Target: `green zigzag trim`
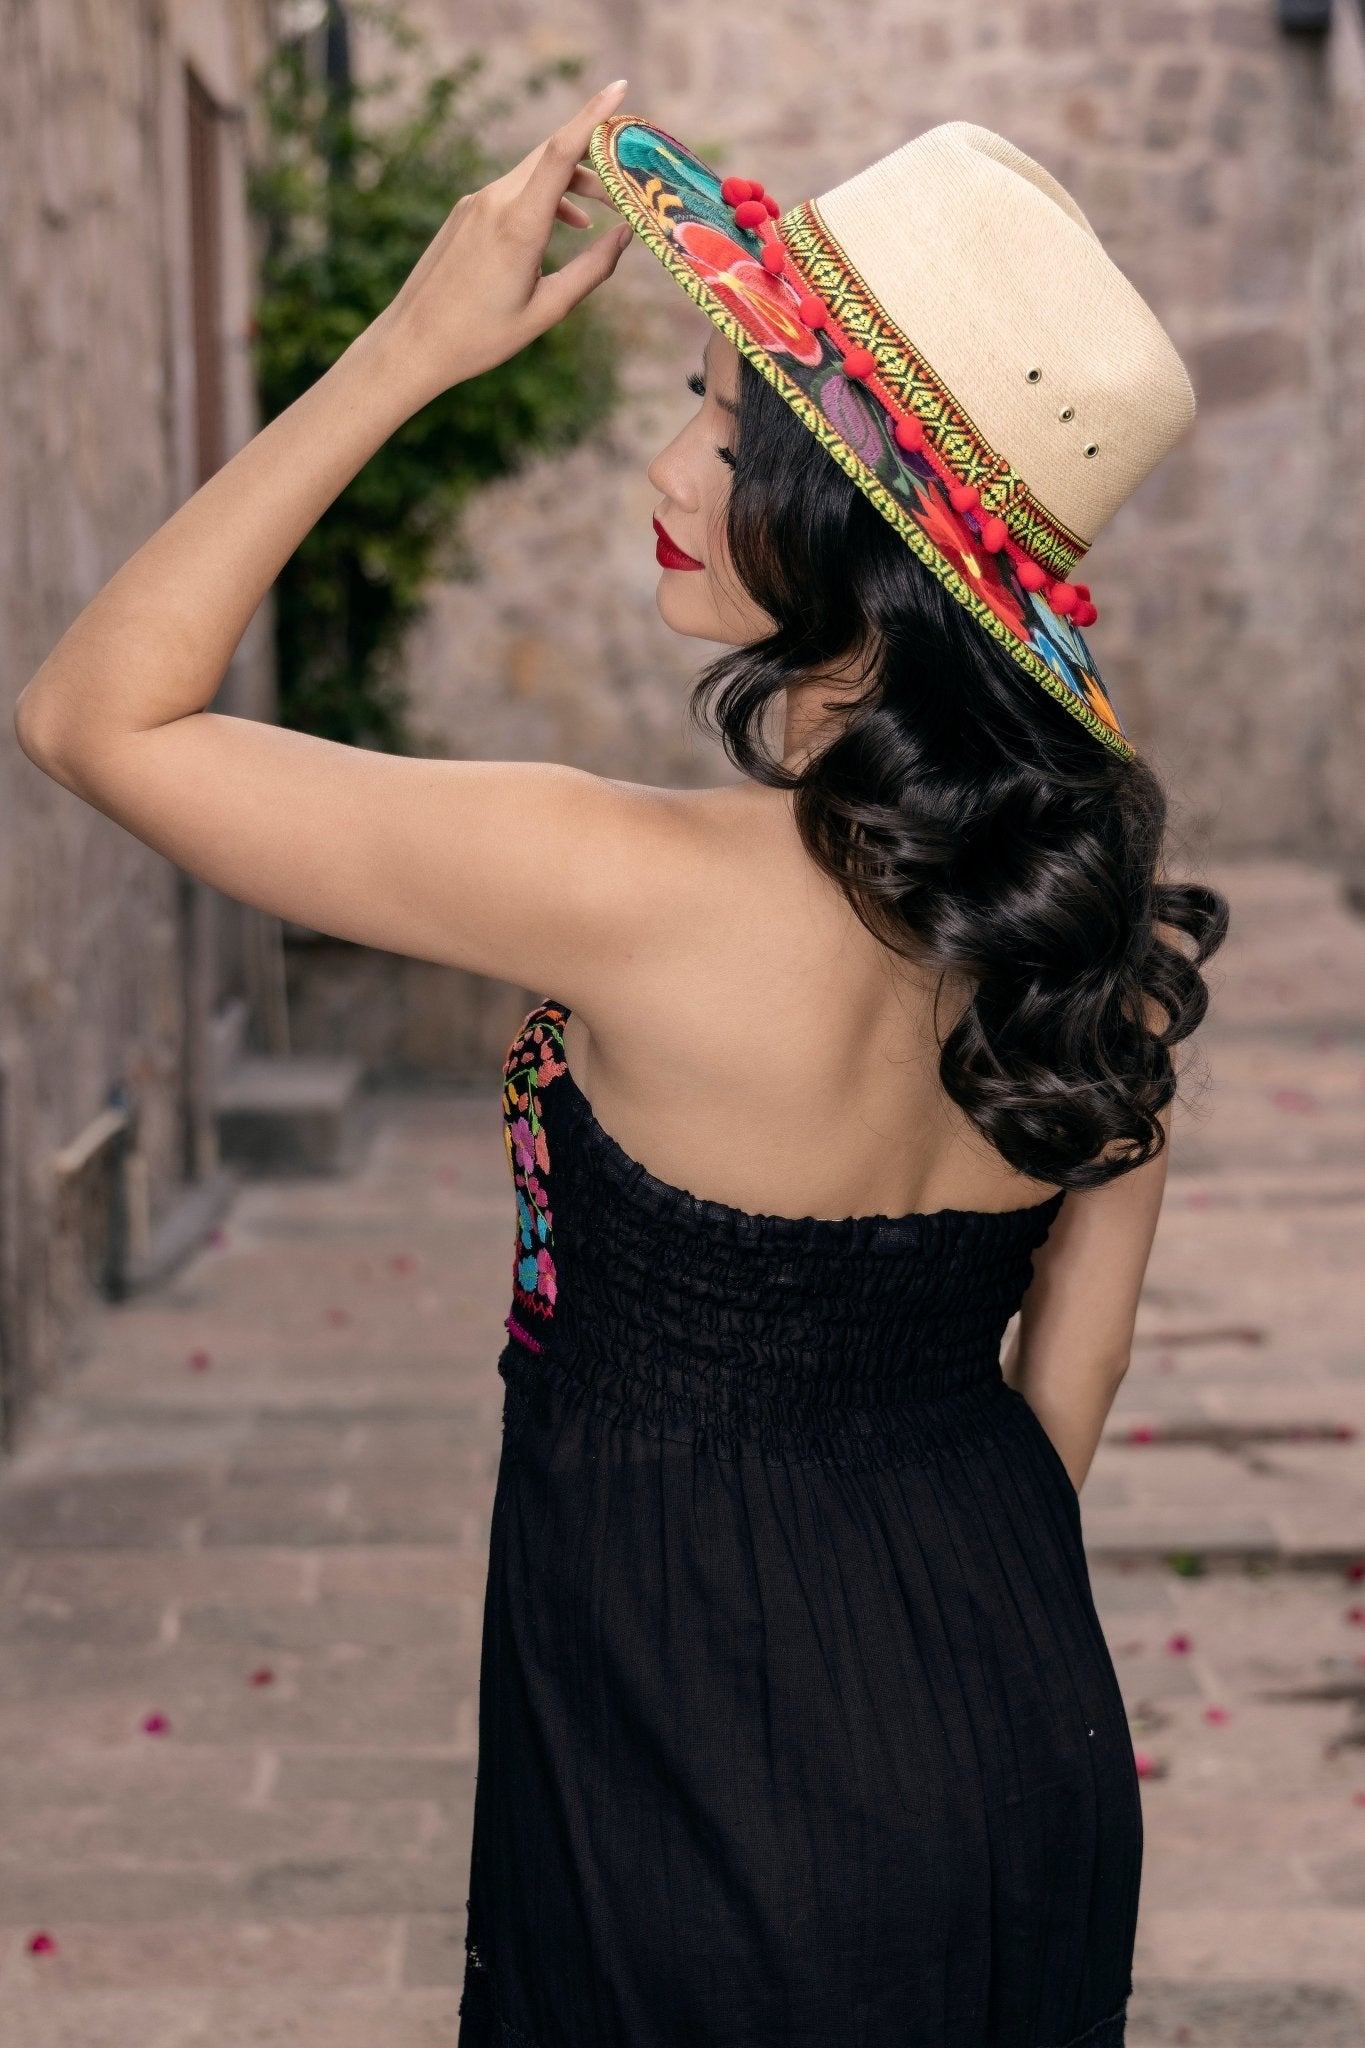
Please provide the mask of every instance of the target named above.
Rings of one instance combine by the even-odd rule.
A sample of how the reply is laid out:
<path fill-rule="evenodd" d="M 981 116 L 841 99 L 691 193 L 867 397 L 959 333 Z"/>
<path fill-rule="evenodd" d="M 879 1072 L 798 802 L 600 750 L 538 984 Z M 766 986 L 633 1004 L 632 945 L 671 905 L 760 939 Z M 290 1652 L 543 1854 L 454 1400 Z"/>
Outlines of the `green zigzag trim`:
<path fill-rule="evenodd" d="M 1110 750 L 1129 760 L 1137 751 L 1060 680 L 1048 664 L 1013 633 L 995 611 L 981 600 L 883 484 L 835 432 L 808 396 L 750 335 L 659 230 L 636 199 L 601 139 L 602 127 L 596 129 L 589 144 L 589 160 L 620 211 L 690 297 L 793 408 L 824 447 L 900 533 L 915 554 L 1012 658 Z"/>

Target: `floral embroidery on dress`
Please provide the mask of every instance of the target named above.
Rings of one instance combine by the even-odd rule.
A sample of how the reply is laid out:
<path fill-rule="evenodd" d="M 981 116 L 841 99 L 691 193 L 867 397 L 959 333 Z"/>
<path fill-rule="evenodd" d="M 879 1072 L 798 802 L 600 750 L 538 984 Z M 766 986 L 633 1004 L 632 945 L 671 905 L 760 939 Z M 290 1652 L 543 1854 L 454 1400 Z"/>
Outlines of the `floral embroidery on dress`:
<path fill-rule="evenodd" d="M 505 1323 L 510 1333 L 534 1350 L 543 1348 L 531 1330 L 536 1323 L 546 1324 L 552 1315 L 557 1289 L 553 1249 L 553 1218 L 549 1200 L 550 1156 L 541 1114 L 540 1091 L 566 1070 L 562 1031 L 568 1012 L 560 1005 L 545 1001 L 529 1011 L 509 1049 L 505 1060 L 503 1102 L 504 1138 L 515 1191 L 517 1223 L 513 1265 L 513 1307 Z"/>

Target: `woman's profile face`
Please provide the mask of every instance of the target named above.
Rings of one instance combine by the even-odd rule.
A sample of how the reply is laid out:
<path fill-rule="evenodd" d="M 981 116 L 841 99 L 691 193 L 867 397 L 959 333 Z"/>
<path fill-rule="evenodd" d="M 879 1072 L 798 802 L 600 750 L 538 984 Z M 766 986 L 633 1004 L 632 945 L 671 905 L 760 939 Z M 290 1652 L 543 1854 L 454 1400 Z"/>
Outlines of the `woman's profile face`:
<path fill-rule="evenodd" d="M 655 510 L 656 550 L 661 564 L 655 602 L 665 623 L 680 634 L 735 645 L 746 645 L 772 632 L 775 623 L 749 598 L 734 574 L 726 543 L 726 514 L 732 475 L 731 461 L 741 357 L 735 345 L 706 319 L 706 340 L 699 367 L 687 379 L 699 402 L 687 423 L 650 464 L 646 475 L 663 497 Z"/>

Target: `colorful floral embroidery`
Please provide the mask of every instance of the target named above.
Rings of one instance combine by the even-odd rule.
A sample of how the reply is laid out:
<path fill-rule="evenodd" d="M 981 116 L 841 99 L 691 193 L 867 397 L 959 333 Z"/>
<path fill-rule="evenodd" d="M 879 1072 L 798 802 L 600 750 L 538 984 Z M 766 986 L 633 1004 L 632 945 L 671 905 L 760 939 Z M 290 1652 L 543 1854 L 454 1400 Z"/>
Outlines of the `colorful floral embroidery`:
<path fill-rule="evenodd" d="M 930 488 L 923 493 L 921 521 L 927 536 L 982 600 L 1022 639 L 1028 636 L 1029 628 L 1015 592 L 1017 585 L 1001 576 L 997 557 L 987 553 L 967 522 L 972 515 L 958 515 L 937 488 Z"/>
<path fill-rule="evenodd" d="M 799 300 L 787 281 L 773 276 L 730 236 L 699 222 L 685 221 L 674 227 L 674 238 L 690 256 L 700 276 L 743 323 L 756 342 L 771 351 L 791 355 L 809 366 L 821 363 L 823 348 L 814 334 L 801 323 L 797 310 Z"/>
<path fill-rule="evenodd" d="M 541 1349 L 532 1327 L 551 1318 L 557 1292 L 549 1188 L 550 1156 L 541 1114 L 540 1091 L 565 1070 L 562 1030 L 568 1011 L 547 1001 L 530 1010 L 508 1050 L 503 1071 L 504 1139 L 515 1191 L 517 1222 L 513 1267 L 513 1308 L 505 1323 L 510 1332 L 533 1349 Z"/>
<path fill-rule="evenodd" d="M 1005 458 L 987 444 L 976 426 L 847 264 L 810 200 L 792 207 L 775 222 L 787 250 L 852 341 L 872 353 L 876 383 L 923 426 L 931 451 L 904 451 L 896 441 L 887 407 L 847 377 L 836 341 L 826 330 L 811 331 L 795 314 L 800 299 L 788 277 L 762 267 L 763 236 L 739 225 L 715 175 L 674 137 L 625 117 L 608 117 L 593 134 L 588 155 L 616 205 L 688 294 L 794 408 L 803 422 L 925 564 L 1015 661 L 1102 742 L 1127 759 L 1134 754 L 1080 631 L 1022 585 L 1009 552 L 986 550 L 980 532 L 988 514 L 1002 517 L 1016 545 L 1065 580 L 1086 546 L 1046 512 Z M 981 509 L 957 513 L 947 496 L 954 478 L 978 486 Z"/>

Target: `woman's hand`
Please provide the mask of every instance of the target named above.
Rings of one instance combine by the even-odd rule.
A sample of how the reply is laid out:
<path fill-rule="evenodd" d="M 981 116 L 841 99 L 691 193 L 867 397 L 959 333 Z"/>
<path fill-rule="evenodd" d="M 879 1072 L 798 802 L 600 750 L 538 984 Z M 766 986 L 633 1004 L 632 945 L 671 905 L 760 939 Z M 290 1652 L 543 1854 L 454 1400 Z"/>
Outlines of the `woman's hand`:
<path fill-rule="evenodd" d="M 612 272 L 633 231 L 626 225 L 609 229 L 557 271 L 544 275 L 540 267 L 556 219 L 577 227 L 591 226 L 591 216 L 567 196 L 571 192 L 612 204 L 597 175 L 580 164 L 595 126 L 616 108 L 627 81 L 622 79 L 605 88 L 502 177 L 459 199 L 387 310 L 372 324 L 401 339 L 405 368 L 412 373 L 420 404 L 508 359 L 557 322 Z"/>

